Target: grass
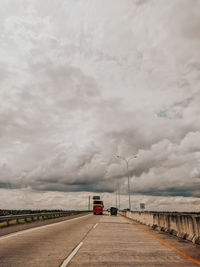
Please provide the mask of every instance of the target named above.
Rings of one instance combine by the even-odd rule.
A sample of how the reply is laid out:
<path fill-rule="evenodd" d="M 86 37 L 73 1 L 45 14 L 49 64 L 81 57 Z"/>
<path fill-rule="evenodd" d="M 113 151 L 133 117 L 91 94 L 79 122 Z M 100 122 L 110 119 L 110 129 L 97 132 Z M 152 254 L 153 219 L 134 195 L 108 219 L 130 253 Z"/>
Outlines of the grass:
<path fill-rule="evenodd" d="M 11 220 L 7 223 L 10 225 L 16 225 L 17 224 L 17 220 L 15 219 L 13 220 Z"/>
<path fill-rule="evenodd" d="M 2 228 L 7 226 L 7 222 L 0 222 L 0 228 Z"/>
<path fill-rule="evenodd" d="M 31 217 L 27 217 L 26 220 L 26 222 L 32 222 L 32 218 Z"/>
<path fill-rule="evenodd" d="M 18 224 L 24 224 L 25 223 L 25 219 L 21 218 L 23 219 L 18 219 Z"/>

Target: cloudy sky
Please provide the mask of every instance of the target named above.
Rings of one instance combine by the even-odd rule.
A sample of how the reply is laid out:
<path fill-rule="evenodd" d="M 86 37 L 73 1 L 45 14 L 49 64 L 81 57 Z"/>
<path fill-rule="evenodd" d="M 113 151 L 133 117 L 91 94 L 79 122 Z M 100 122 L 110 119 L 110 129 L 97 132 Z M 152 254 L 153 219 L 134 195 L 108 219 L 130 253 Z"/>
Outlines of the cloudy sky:
<path fill-rule="evenodd" d="M 127 189 L 127 175 L 131 176 L 132 208 L 137 209 L 140 202 L 144 202 L 149 210 L 199 211 L 200 203 L 200 15 L 200 0 L 65 0 L 0 0 L 0 7 L 0 100 L 0 208 L 58 208 L 67 209 L 88 207 L 88 196 L 100 194 L 108 207 L 115 204 L 116 190 L 120 188 L 122 209 L 128 206 Z M 124 162 L 117 159 L 116 154 L 127 158 L 137 154 L 130 162 L 128 173 Z"/>

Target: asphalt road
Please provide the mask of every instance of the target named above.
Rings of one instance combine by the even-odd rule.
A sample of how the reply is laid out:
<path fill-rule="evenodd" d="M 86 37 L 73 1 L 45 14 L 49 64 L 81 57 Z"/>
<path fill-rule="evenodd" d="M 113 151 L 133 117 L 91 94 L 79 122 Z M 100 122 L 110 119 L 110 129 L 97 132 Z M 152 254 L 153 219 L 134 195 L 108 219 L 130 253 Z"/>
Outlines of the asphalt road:
<path fill-rule="evenodd" d="M 92 228 L 100 219 L 100 216 L 95 216 L 91 215 L 88 215 L 61 222 L 56 223 L 10 234 L 11 235 L 0 236 L 0 267 L 56 267 L 60 266 L 64 259 L 66 258 L 82 239 L 84 239 L 87 234 Z"/>
<path fill-rule="evenodd" d="M 137 224 L 118 216 L 110 216 L 106 215 L 100 216 L 89 215 L 58 223 L 27 230 L 0 237 L 0 267 L 45 267 L 56 267 L 63 266 L 75 267 L 82 266 L 92 267 L 105 266 L 137 266 L 150 266 L 187 267 L 200 265 L 200 251 L 199 247 L 189 242 L 178 240 L 177 238 L 161 233 L 152 230 L 146 226 Z"/>

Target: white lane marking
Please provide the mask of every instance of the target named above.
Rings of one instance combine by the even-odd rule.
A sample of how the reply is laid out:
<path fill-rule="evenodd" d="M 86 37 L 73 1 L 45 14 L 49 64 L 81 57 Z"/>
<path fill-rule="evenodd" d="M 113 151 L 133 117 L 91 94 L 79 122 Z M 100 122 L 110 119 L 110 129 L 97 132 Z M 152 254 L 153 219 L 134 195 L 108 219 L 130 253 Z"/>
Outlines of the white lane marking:
<path fill-rule="evenodd" d="M 38 230 L 45 228 L 52 227 L 56 225 L 65 223 L 70 222 L 74 220 L 80 219 L 88 216 L 90 216 L 93 214 L 87 214 L 89 215 L 85 215 L 80 217 L 75 218 L 60 222 L 53 223 L 48 225 L 41 226 L 29 229 L 20 231 L 18 232 L 9 234 L 5 236 L 0 237 L 0 241 L 6 239 L 26 233 Z"/>
<path fill-rule="evenodd" d="M 97 227 L 98 223 L 97 223 L 92 227 L 95 229 Z"/>
<path fill-rule="evenodd" d="M 83 244 L 83 242 L 81 242 L 72 252 L 65 260 L 60 267 L 66 267 L 69 263 L 71 260 L 75 255 L 81 247 Z"/>

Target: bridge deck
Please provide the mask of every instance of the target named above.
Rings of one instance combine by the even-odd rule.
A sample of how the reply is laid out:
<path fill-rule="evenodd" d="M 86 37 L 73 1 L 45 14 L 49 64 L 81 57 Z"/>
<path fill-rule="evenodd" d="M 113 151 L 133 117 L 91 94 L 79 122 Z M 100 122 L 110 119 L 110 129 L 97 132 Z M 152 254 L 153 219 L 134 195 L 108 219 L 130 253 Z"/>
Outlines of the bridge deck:
<path fill-rule="evenodd" d="M 166 234 L 160 234 L 150 230 L 147 226 L 133 224 L 131 225 L 129 220 L 121 217 L 111 216 L 103 216 L 96 227 L 88 235 L 83 242 L 83 245 L 73 258 L 68 266 L 72 267 L 79 266 L 138 266 L 146 266 L 150 267 L 157 266 L 174 266 L 172 267 L 181 266 L 199 266 L 195 261 L 194 257 L 198 260 L 200 265 L 200 252 L 199 247 L 184 241 L 182 242 L 176 238 L 170 236 Z M 179 253 L 182 251 L 175 251 L 174 248 L 181 250 L 186 253 L 187 252 L 193 256 L 192 259 Z M 161 241 L 166 242 L 164 245 Z"/>
<path fill-rule="evenodd" d="M 172 236 L 152 230 L 148 227 L 140 224 L 137 224 L 123 217 L 109 216 L 106 214 L 102 216 L 95 216 L 91 214 L 86 216 L 29 229 L 5 235 L 0 236 L 0 267 L 49 267 L 68 266 L 72 267 L 85 266 L 89 267 L 108 266 L 151 266 L 166 266 L 170 267 L 183 266 L 198 266 L 200 263 L 200 247 L 188 241 L 182 241 Z M 77 254 L 73 253 L 74 251 L 77 246 Z M 67 261 L 70 257 L 71 261 Z M 68 262 L 70 264 L 64 265 Z"/>

